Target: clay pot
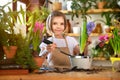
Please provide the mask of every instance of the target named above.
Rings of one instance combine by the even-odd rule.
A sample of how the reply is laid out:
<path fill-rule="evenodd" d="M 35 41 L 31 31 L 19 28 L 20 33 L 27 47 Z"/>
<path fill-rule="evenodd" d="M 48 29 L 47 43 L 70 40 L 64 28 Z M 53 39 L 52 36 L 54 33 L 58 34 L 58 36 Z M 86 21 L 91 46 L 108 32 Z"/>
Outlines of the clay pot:
<path fill-rule="evenodd" d="M 3 46 L 3 49 L 7 59 L 15 58 L 14 57 L 15 55 L 17 50 L 17 46 L 8 46 L 10 47 Z"/>
<path fill-rule="evenodd" d="M 36 9 L 36 8 L 40 8 L 41 5 L 42 7 L 45 3 L 45 0 L 30 0 L 30 5 L 28 6 L 28 10 L 32 11 Z"/>
<path fill-rule="evenodd" d="M 34 59 L 36 63 L 36 64 L 38 67 L 42 67 L 42 65 L 45 59 L 44 57 L 36 56 L 38 57 L 34 57 Z"/>
<path fill-rule="evenodd" d="M 52 8 L 53 11 L 60 10 L 62 9 L 62 3 L 60 2 L 54 2 Z"/>
<path fill-rule="evenodd" d="M 35 59 L 34 60 L 38 68 L 38 69 L 35 69 L 34 72 L 35 73 L 39 72 L 39 67 L 40 68 L 41 68 L 44 62 L 45 58 L 43 57 L 37 56 L 33 58 Z"/>
<path fill-rule="evenodd" d="M 103 9 L 106 4 L 106 2 L 104 0 L 103 2 L 99 2 L 97 3 L 98 7 L 98 9 Z"/>

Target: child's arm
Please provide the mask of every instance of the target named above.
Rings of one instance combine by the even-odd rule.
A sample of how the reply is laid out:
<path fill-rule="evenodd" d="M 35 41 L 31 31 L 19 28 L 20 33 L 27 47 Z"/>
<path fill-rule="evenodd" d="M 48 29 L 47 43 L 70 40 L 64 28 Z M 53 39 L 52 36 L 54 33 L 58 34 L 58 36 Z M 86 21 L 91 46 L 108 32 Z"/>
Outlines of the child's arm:
<path fill-rule="evenodd" d="M 80 52 L 79 45 L 76 45 L 73 52 L 74 55 L 78 55 Z"/>
<path fill-rule="evenodd" d="M 86 56 L 88 52 L 88 45 L 91 44 L 91 38 L 89 37 L 86 44 L 85 51 L 84 49 L 84 54 L 82 55 Z M 74 53 L 73 51 L 74 55 L 79 55 L 80 53 L 80 48 L 79 50 L 80 46 L 78 45 L 76 45 L 74 49 Z"/>
<path fill-rule="evenodd" d="M 88 52 L 88 45 L 92 44 L 91 43 L 91 38 L 89 36 L 86 44 L 86 46 L 84 52 L 84 56 L 87 56 Z"/>

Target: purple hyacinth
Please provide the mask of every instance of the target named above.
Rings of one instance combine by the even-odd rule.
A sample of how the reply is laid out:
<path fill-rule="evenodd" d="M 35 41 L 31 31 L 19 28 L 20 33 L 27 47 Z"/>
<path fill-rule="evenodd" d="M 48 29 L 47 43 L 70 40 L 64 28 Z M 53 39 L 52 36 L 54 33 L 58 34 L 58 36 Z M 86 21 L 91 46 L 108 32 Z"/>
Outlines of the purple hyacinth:
<path fill-rule="evenodd" d="M 87 25 L 87 34 L 90 35 L 90 34 L 93 30 L 95 26 L 94 22 L 88 22 Z"/>

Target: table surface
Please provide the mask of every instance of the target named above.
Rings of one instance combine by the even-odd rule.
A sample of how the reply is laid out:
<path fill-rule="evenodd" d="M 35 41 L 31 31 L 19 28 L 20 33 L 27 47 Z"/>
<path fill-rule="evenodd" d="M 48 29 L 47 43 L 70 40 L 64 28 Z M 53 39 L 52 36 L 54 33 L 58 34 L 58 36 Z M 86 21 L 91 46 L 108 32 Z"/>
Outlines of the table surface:
<path fill-rule="evenodd" d="M 24 75 L 0 75 L 0 80 L 120 80 L 120 72 L 116 72 L 109 70 L 97 70 L 99 71 L 95 70 L 97 71 L 75 71 L 61 72 L 53 72 L 47 71 L 45 72 L 31 73 Z"/>

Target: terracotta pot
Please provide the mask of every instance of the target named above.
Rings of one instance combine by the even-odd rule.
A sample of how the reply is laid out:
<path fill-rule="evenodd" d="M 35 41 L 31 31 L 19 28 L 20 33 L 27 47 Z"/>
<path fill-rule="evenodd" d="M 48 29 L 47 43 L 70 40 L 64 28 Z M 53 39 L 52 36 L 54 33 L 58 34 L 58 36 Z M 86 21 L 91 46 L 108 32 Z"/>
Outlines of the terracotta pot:
<path fill-rule="evenodd" d="M 54 2 L 52 8 L 53 11 L 60 10 L 62 9 L 62 3 L 60 2 Z"/>
<path fill-rule="evenodd" d="M 40 6 L 44 6 L 45 2 L 45 0 L 30 0 L 30 4 L 27 5 L 29 5 L 27 9 L 31 11 L 35 10 L 36 8 L 40 8 Z"/>
<path fill-rule="evenodd" d="M 40 72 L 39 71 L 40 66 L 41 68 L 45 59 L 44 57 L 37 56 L 35 57 L 34 58 L 35 62 L 38 68 L 38 69 L 36 69 L 35 68 L 34 73 Z"/>
<path fill-rule="evenodd" d="M 40 67 L 41 67 L 45 59 L 46 58 L 42 57 L 36 56 L 38 57 L 34 57 L 34 59 L 36 63 L 37 66 Z"/>
<path fill-rule="evenodd" d="M 17 50 L 17 46 L 8 46 L 10 47 L 3 46 L 3 49 L 7 59 L 15 58 L 14 57 L 15 55 Z"/>
<path fill-rule="evenodd" d="M 98 2 L 98 9 L 103 9 L 106 4 L 106 2 L 104 1 L 102 2 Z"/>

